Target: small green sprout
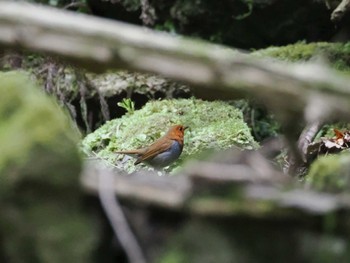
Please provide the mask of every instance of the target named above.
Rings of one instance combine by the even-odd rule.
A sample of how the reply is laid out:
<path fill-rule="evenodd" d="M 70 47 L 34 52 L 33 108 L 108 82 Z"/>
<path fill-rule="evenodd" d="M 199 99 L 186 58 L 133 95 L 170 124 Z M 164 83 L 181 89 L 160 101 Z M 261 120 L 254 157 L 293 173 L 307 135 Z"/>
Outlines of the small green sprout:
<path fill-rule="evenodd" d="M 120 107 L 124 108 L 129 114 L 133 114 L 135 110 L 135 105 L 133 101 L 129 98 L 125 98 L 121 101 L 123 102 L 119 102 L 116 104 Z"/>

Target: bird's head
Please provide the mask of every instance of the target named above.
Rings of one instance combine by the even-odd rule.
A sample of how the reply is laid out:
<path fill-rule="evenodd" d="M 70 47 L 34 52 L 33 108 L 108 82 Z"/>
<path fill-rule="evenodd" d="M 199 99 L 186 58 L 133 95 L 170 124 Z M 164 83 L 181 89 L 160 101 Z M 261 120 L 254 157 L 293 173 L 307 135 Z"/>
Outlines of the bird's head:
<path fill-rule="evenodd" d="M 187 126 L 179 125 L 174 125 L 173 127 L 172 125 L 167 133 L 168 136 L 173 139 L 178 139 L 183 140 L 184 135 L 184 131 L 188 128 Z"/>

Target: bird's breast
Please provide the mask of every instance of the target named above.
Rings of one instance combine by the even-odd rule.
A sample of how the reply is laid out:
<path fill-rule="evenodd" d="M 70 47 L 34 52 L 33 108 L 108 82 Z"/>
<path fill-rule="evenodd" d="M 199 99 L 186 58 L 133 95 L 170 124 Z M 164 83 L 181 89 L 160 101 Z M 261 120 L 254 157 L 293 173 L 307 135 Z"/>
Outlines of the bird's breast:
<path fill-rule="evenodd" d="M 169 149 L 159 154 L 150 160 L 148 161 L 152 166 L 163 167 L 170 165 L 172 163 L 178 159 L 182 152 L 183 146 L 178 141 L 174 140 L 172 144 L 169 148 Z"/>

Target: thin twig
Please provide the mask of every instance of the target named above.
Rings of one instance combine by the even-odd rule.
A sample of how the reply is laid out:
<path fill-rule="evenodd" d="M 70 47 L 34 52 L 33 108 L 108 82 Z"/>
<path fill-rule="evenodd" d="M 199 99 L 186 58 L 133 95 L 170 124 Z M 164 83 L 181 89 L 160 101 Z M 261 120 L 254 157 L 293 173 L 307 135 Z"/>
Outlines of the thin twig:
<path fill-rule="evenodd" d="M 64 6 L 63 9 L 77 8 L 81 7 L 83 8 L 87 8 L 89 7 L 85 4 L 87 3 L 79 2 L 74 2 L 70 3 Z"/>
<path fill-rule="evenodd" d="M 101 203 L 104 210 L 117 237 L 127 256 L 130 263 L 146 263 L 146 260 L 143 254 L 142 250 L 133 234 L 125 216 L 114 192 L 113 186 L 114 184 L 114 174 L 110 171 L 106 169 L 103 173 L 99 173 L 99 185 L 98 192 Z"/>
<path fill-rule="evenodd" d="M 316 121 L 316 122 L 308 124 L 304 129 L 301 134 L 298 140 L 298 148 L 302 157 L 302 158 L 305 163 L 308 161 L 307 158 L 307 150 L 309 145 L 313 140 L 319 131 L 323 124 L 322 122 L 318 121 Z"/>

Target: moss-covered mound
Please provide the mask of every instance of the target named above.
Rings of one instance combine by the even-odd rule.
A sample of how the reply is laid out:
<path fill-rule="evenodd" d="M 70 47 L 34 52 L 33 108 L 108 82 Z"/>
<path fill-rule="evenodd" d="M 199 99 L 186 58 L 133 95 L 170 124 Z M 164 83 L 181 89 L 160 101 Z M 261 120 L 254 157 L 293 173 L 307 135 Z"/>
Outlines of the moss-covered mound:
<path fill-rule="evenodd" d="M 247 149 L 257 148 L 257 144 L 252 137 L 249 129 L 243 120 L 241 111 L 226 102 L 209 102 L 196 99 L 181 99 L 177 100 L 173 100 L 153 101 L 149 102 L 140 110 L 136 111 L 132 114 L 128 114 L 119 119 L 112 120 L 85 138 L 82 143 L 84 151 L 90 155 L 94 153 L 113 164 L 117 164 L 119 167 L 131 172 L 138 168 L 133 165 L 134 159 L 115 154 L 112 151 L 139 148 L 148 145 L 156 139 L 163 135 L 172 124 L 182 124 L 190 127 L 185 133 L 185 143 L 183 153 L 179 161 L 171 167 L 175 167 L 183 160 L 206 149 L 225 149 L 235 145 Z"/>
<path fill-rule="evenodd" d="M 252 55 L 262 57 L 273 57 L 282 60 L 292 62 L 298 62 L 309 61 L 313 59 L 317 59 L 321 57 L 327 60 L 334 69 L 345 71 L 350 71 L 350 43 L 325 43 L 327 42 L 311 43 L 300 42 L 298 43 L 289 45 L 281 47 L 272 47 L 256 51 L 252 53 Z"/>
<path fill-rule="evenodd" d="M 81 210 L 81 197 L 79 179 L 81 167 L 81 159 L 76 145 L 79 138 L 67 117 L 57 105 L 42 92 L 32 84 L 28 77 L 17 72 L 0 73 L 0 203 L 1 207 L 0 224 L 0 262 L 46 262 L 50 263 L 61 262 L 88 262 L 93 244 L 94 234 L 85 214 Z"/>
<path fill-rule="evenodd" d="M 1 144 L 0 167 L 0 174 L 4 176 L 10 174 L 12 178 L 6 177 L 7 180 L 3 181 L 0 186 L 1 191 L 9 190 L 24 178 L 32 177 L 30 178 L 41 180 L 41 177 L 47 177 L 50 170 L 50 180 L 57 185 L 62 185 L 66 184 L 73 185 L 78 181 L 74 181 L 64 174 L 75 174 L 79 173 L 81 163 L 75 144 L 78 140 L 78 135 L 71 127 L 67 117 L 55 103 L 34 86 L 24 74 L 10 72 L 0 74 L 0 90 L 1 94 L 0 99 L 0 140 Z M 67 161 L 69 165 L 60 167 L 63 161 Z M 60 169 L 50 169 L 57 165 Z M 79 180 L 76 176 L 75 180 Z"/>
<path fill-rule="evenodd" d="M 345 151 L 340 154 L 329 155 L 327 156 L 323 156 L 318 159 L 312 164 L 309 172 L 306 178 L 306 183 L 313 188 L 317 189 L 317 190 L 334 192 L 349 191 L 350 187 L 350 153 L 347 151 Z"/>

